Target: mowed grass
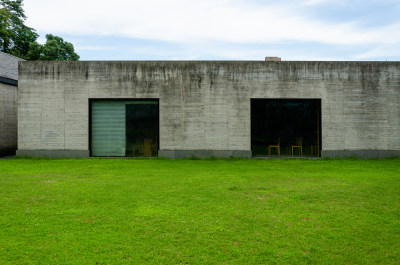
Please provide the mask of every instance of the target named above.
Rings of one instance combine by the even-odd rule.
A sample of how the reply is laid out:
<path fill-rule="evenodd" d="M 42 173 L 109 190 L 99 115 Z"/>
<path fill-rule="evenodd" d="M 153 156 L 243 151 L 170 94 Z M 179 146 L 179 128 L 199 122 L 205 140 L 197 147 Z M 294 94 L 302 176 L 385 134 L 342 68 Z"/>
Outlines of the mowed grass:
<path fill-rule="evenodd" d="M 55 159 L 0 159 L 0 264 L 400 264 L 400 160 L 208 160 Z"/>

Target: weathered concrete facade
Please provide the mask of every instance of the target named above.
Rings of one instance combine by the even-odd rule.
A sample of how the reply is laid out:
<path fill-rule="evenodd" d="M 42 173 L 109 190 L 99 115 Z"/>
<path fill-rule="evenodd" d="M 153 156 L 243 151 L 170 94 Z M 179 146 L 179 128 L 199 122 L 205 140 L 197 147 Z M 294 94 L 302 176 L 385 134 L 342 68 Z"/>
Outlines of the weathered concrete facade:
<path fill-rule="evenodd" d="M 257 61 L 247 62 L 201 61 L 133 62 L 21 62 L 19 70 L 18 118 L 18 155 L 30 155 L 86 157 L 90 155 L 89 144 L 89 99 L 117 98 L 126 99 L 136 98 L 147 99 L 159 98 L 160 118 L 160 146 L 159 155 L 168 157 L 199 156 L 251 156 L 250 129 L 250 98 L 319 98 L 322 103 L 322 157 L 340 156 L 381 157 L 400 156 L 400 63 L 396 62 L 267 62 Z"/>
<path fill-rule="evenodd" d="M 17 88 L 16 86 L 3 83 L 0 82 L 0 156 L 5 155 L 11 154 L 15 154 L 17 147 Z"/>
<path fill-rule="evenodd" d="M 15 154 L 17 147 L 17 102 L 18 68 L 18 61 L 22 61 L 22 59 L 16 57 L 2 52 L 0 52 L 0 156 Z"/>

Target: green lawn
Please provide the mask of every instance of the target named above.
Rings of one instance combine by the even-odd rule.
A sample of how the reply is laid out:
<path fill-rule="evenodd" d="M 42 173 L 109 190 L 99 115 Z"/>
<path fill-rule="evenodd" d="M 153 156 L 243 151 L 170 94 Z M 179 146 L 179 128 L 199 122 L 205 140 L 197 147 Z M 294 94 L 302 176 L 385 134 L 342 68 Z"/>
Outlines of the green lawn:
<path fill-rule="evenodd" d="M 0 161 L 0 264 L 270 264 L 400 264 L 400 160 L 161 160 L 99 159 L 7 159 Z"/>

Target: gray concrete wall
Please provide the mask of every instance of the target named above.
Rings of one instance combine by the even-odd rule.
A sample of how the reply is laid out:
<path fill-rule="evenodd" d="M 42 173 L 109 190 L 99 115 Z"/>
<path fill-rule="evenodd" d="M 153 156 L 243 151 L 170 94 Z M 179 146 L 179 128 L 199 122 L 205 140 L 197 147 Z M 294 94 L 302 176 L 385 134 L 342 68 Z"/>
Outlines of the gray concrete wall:
<path fill-rule="evenodd" d="M 89 98 L 160 98 L 160 155 L 171 157 L 199 154 L 250 156 L 250 98 L 320 98 L 322 102 L 322 157 L 351 156 L 371 157 L 400 156 L 400 62 L 241 62 L 205 61 L 180 62 L 169 61 L 165 62 L 21 62 L 19 70 L 18 135 L 19 154 L 49 151 L 54 155 L 61 152 L 82 152 L 88 155 L 89 141 Z"/>
<path fill-rule="evenodd" d="M 14 154 L 17 148 L 17 88 L 16 86 L 0 83 L 0 156 Z"/>

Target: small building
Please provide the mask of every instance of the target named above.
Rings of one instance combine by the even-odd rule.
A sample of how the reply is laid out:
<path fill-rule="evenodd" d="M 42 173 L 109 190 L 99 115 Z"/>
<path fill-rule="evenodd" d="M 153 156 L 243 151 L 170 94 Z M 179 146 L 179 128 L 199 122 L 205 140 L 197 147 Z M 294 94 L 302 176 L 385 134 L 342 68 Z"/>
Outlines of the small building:
<path fill-rule="evenodd" d="M 272 60 L 267 61 L 90 61 L 68 62 L 20 62 L 18 100 L 18 155 L 61 157 L 143 157 L 160 156 L 174 158 L 193 156 L 200 157 L 308 156 L 313 157 L 360 157 L 365 158 L 400 157 L 400 62 L 305 62 Z"/>
<path fill-rule="evenodd" d="M 15 154 L 17 147 L 17 97 L 18 75 L 18 62 L 23 60 L 14 56 L 1 52 L 0 53 L 0 156 Z"/>

